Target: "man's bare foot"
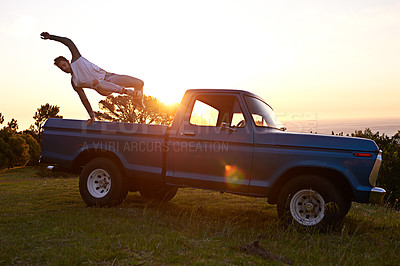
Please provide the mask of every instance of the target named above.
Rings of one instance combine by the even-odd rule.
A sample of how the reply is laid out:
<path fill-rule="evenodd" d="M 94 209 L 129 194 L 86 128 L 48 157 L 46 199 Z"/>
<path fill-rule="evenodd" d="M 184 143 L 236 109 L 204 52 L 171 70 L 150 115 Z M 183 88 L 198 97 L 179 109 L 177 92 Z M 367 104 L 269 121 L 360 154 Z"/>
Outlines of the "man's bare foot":
<path fill-rule="evenodd" d="M 145 107 L 143 103 L 143 96 L 142 91 L 138 90 L 126 89 L 125 87 L 122 92 L 123 93 L 128 95 L 132 97 L 134 105 L 137 107 L 144 109 Z"/>
<path fill-rule="evenodd" d="M 126 94 L 132 97 L 141 97 L 141 92 L 139 91 L 137 91 L 130 89 L 123 88 L 123 89 L 122 93 Z"/>
<path fill-rule="evenodd" d="M 134 103 L 136 107 L 138 107 L 142 109 L 145 109 L 145 106 L 143 102 L 143 96 L 142 91 L 136 90 L 134 91 L 133 91 L 135 95 L 133 98 L 133 103 Z"/>

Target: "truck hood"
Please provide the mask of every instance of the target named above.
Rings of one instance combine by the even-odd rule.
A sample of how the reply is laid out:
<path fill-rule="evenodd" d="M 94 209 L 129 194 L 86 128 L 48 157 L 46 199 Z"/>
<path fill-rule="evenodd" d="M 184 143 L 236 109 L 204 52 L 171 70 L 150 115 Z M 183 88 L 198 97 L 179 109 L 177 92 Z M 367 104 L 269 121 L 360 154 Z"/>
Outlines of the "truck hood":
<path fill-rule="evenodd" d="M 274 144 L 278 146 L 296 147 L 303 148 L 328 149 L 343 150 L 361 151 L 370 152 L 378 152 L 379 149 L 375 142 L 369 139 L 359 138 L 354 137 L 334 136 L 327 135 L 309 134 L 289 132 L 285 132 L 277 130 L 273 132 L 269 131 L 262 134 L 256 134 L 255 139 L 256 144 Z M 270 136 L 274 134 L 274 137 Z"/>

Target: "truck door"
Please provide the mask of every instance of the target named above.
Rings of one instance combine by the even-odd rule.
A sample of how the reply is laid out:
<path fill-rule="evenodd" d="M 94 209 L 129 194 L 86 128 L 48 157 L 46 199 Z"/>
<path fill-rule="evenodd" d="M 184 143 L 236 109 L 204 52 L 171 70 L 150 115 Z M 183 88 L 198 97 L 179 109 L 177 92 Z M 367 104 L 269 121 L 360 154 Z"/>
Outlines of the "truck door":
<path fill-rule="evenodd" d="M 239 94 L 215 93 L 198 93 L 193 96 L 176 136 L 169 139 L 168 156 L 172 156 L 172 171 L 167 172 L 166 177 L 167 182 L 190 185 L 188 186 L 228 191 L 246 193 L 249 185 L 251 170 L 253 150 L 253 130 L 249 119 L 243 111 L 243 102 Z"/>

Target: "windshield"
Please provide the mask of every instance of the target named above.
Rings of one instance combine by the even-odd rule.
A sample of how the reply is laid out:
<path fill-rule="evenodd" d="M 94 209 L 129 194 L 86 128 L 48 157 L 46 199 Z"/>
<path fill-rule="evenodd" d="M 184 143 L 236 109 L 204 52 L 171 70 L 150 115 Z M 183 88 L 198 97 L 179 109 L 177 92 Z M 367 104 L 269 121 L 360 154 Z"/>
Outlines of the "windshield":
<path fill-rule="evenodd" d="M 278 119 L 275 114 L 271 107 L 262 101 L 256 98 L 248 96 L 245 96 L 245 100 L 250 111 L 254 122 L 256 126 L 263 127 L 271 127 L 280 129 L 284 128 L 284 127 Z"/>

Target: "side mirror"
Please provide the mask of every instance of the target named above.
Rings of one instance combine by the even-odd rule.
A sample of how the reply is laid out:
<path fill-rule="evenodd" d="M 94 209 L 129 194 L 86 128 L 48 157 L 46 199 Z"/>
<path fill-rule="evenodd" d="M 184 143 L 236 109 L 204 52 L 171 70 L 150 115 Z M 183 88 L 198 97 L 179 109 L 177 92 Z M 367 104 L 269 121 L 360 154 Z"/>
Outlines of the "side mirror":
<path fill-rule="evenodd" d="M 226 131 L 232 132 L 236 131 L 236 129 L 229 126 L 226 122 L 222 122 L 220 128 L 221 132 L 223 130 L 228 130 Z"/>

